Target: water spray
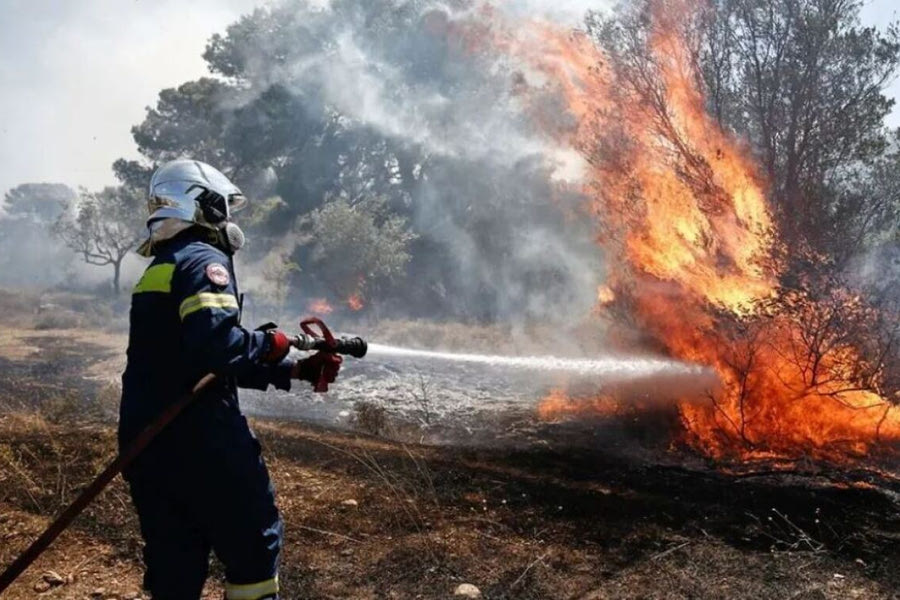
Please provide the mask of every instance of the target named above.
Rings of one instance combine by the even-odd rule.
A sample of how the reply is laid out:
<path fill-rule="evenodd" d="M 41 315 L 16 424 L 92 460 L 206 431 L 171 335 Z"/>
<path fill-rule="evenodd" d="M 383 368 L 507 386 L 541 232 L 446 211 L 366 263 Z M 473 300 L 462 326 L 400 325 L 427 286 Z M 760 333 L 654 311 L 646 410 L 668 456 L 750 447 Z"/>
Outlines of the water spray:
<path fill-rule="evenodd" d="M 618 357 L 607 357 L 591 359 L 568 358 L 551 356 L 508 356 L 423 350 L 377 344 L 368 344 L 368 354 L 404 358 L 475 364 L 521 370 L 569 373 L 583 376 L 592 375 L 612 376 L 618 379 L 627 379 L 649 377 L 660 375 L 685 376 L 705 376 L 710 372 L 706 366 L 659 358 L 639 357 L 626 358 Z"/>

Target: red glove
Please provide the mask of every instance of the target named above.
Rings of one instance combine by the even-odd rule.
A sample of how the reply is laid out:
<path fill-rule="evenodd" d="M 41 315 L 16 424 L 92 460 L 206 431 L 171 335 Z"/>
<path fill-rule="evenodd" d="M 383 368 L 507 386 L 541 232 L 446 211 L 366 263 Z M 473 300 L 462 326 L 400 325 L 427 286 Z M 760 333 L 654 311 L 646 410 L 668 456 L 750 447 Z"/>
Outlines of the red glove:
<path fill-rule="evenodd" d="M 343 359 L 340 355 L 327 352 L 317 352 L 317 353 L 295 364 L 292 372 L 292 376 L 297 379 L 307 381 L 313 384 L 316 392 L 322 392 L 327 391 L 328 384 L 333 383 L 337 377 Z"/>
<path fill-rule="evenodd" d="M 290 340 L 286 334 L 276 329 L 268 329 L 266 332 L 266 347 L 262 357 L 263 361 L 270 364 L 278 363 L 288 355 L 291 345 Z"/>

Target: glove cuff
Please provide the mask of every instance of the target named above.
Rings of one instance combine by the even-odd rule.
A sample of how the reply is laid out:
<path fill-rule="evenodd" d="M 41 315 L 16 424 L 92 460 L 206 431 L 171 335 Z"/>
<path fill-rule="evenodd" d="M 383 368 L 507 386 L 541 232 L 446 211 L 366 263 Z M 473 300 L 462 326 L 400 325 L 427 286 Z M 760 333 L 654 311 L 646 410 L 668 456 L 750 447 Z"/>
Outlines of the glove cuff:
<path fill-rule="evenodd" d="M 290 350 L 291 345 L 290 340 L 286 334 L 278 330 L 266 330 L 265 347 L 262 357 L 263 362 L 270 364 L 275 364 L 280 362 L 286 357 Z"/>

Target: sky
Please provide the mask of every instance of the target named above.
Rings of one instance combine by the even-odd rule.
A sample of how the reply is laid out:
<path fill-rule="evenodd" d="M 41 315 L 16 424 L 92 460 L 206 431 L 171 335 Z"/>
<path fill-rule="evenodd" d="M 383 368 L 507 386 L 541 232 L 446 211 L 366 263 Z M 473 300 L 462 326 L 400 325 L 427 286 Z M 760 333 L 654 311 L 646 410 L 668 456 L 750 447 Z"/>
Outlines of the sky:
<path fill-rule="evenodd" d="M 0 0 L 0 194 L 22 182 L 58 182 L 95 189 L 114 182 L 110 164 L 119 157 L 134 158 L 138 156 L 129 128 L 142 120 L 147 106 L 153 105 L 160 90 L 208 74 L 201 55 L 208 38 L 263 1 L 255 0 Z M 865 23 L 883 26 L 900 15 L 895 0 L 870 0 L 862 13 Z M 589 0 L 521 0 L 520 7 L 552 7 L 569 18 L 594 4 Z M 900 81 L 894 81 L 889 92 L 900 100 Z M 889 124 L 900 127 L 900 108 L 890 117 Z"/>
<path fill-rule="evenodd" d="M 54 181 L 94 189 L 114 182 L 110 164 L 117 158 L 138 156 L 130 132 L 131 126 L 142 121 L 147 106 L 153 105 L 160 90 L 207 74 L 202 55 L 207 39 L 253 8 L 259 0 L 0 0 L 0 193 L 24 181 Z"/>

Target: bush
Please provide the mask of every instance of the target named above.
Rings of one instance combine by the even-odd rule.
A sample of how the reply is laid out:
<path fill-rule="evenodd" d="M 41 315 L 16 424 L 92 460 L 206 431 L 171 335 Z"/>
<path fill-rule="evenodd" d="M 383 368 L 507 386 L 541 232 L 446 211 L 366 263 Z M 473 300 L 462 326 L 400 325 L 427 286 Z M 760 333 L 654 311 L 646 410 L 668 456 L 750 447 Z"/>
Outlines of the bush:
<path fill-rule="evenodd" d="M 367 434 L 375 436 L 379 436 L 385 433 L 388 426 L 388 422 L 386 410 L 384 406 L 370 401 L 358 401 L 353 405 L 354 413 L 352 418 L 352 422 L 357 429 Z"/>
<path fill-rule="evenodd" d="M 313 245 L 311 256 L 318 280 L 333 294 L 340 298 L 347 298 L 353 295 L 367 297 L 401 280 L 406 272 L 406 267 L 410 260 L 409 245 L 417 236 L 408 229 L 406 219 L 390 213 L 383 198 L 372 198 L 353 203 L 345 198 L 332 198 L 310 215 Z"/>
<path fill-rule="evenodd" d="M 65 329 L 73 329 L 82 326 L 82 319 L 76 314 L 70 311 L 58 310 L 51 310 L 53 311 L 44 312 L 36 316 L 32 327 L 36 330 Z"/>

